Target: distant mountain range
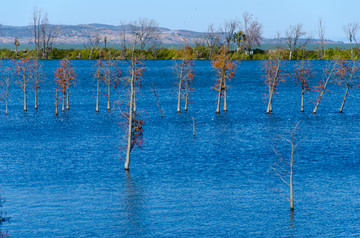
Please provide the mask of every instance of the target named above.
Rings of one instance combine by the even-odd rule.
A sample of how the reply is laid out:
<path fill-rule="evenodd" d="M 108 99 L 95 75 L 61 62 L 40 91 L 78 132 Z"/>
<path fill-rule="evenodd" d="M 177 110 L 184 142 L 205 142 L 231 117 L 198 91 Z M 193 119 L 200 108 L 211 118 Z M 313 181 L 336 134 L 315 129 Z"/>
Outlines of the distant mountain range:
<path fill-rule="evenodd" d="M 59 29 L 59 36 L 56 41 L 57 43 L 62 45 L 71 44 L 85 44 L 88 42 L 89 36 L 99 34 L 102 38 L 106 36 L 108 44 L 119 44 L 121 41 L 120 35 L 121 29 L 125 29 L 127 39 L 131 39 L 132 25 L 127 25 L 119 26 L 100 24 L 82 24 L 80 25 L 49 25 L 52 27 Z M 160 35 L 160 43 L 168 45 L 174 45 L 193 44 L 197 41 L 204 41 L 206 32 L 198 32 L 186 30 L 173 30 L 159 27 Z M 1 25 L 0 30 L 0 44 L 13 44 L 16 36 L 21 44 L 24 45 L 29 45 L 33 44 L 33 39 L 32 26 L 13 26 Z M 277 44 L 276 40 L 272 39 L 263 39 L 262 44 Z M 326 44 L 341 44 L 344 42 L 338 42 L 327 40 Z M 313 40 L 309 43 L 316 44 L 320 42 L 317 40 Z"/>

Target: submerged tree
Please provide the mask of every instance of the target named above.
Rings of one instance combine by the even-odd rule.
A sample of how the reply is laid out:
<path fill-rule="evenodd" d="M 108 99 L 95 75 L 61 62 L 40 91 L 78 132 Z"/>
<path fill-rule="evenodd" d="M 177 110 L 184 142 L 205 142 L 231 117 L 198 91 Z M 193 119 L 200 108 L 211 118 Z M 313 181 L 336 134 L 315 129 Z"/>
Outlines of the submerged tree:
<path fill-rule="evenodd" d="M 274 95 L 275 94 L 277 93 L 277 89 L 278 85 L 282 82 L 285 82 L 284 73 L 283 75 L 282 68 L 283 64 L 279 56 L 279 52 L 275 52 L 275 53 L 269 60 L 265 61 L 265 63 L 264 68 L 266 73 L 266 77 L 265 84 L 267 85 L 268 89 L 268 104 L 266 112 L 268 114 L 272 112 L 272 103 Z"/>
<path fill-rule="evenodd" d="M 355 75 L 358 71 L 359 69 L 358 64 L 355 60 L 349 61 L 341 60 L 337 69 L 335 73 L 337 78 L 336 80 L 338 83 L 346 88 L 345 94 L 343 98 L 343 99 L 339 112 L 342 113 L 348 93 L 349 93 L 349 89 L 354 88 L 355 84 Z"/>
<path fill-rule="evenodd" d="M 27 111 L 27 88 L 29 81 L 33 79 L 34 75 L 35 65 L 37 61 L 35 60 L 25 59 L 22 59 L 13 61 L 14 63 L 14 69 L 15 73 L 19 76 L 16 82 L 17 82 L 22 89 L 24 94 L 24 111 Z"/>
<path fill-rule="evenodd" d="M 293 170 L 295 159 L 295 152 L 297 148 L 298 144 L 296 141 L 296 137 L 299 123 L 297 123 L 290 133 L 290 138 L 279 136 L 281 139 L 289 143 L 291 147 L 290 154 L 290 156 L 283 157 L 279 150 L 274 146 L 274 151 L 278 157 L 278 161 L 274 163 L 271 167 L 271 168 L 276 175 L 289 187 L 289 196 L 284 195 L 281 191 L 277 190 L 283 197 L 289 201 L 290 205 L 290 210 L 294 212 L 294 205 L 293 174 Z"/>
<path fill-rule="evenodd" d="M 185 46 L 185 47 L 180 53 L 182 58 L 181 62 L 176 64 L 175 67 L 176 73 L 179 80 L 178 87 L 178 96 L 177 113 L 181 113 L 181 97 L 183 96 L 185 99 L 185 106 L 184 110 L 187 111 L 189 92 L 193 90 L 192 89 L 191 85 L 193 81 L 194 75 L 194 70 L 193 66 L 194 64 L 191 59 L 190 60 L 193 51 L 191 47 L 187 46 Z"/>
<path fill-rule="evenodd" d="M 100 81 L 104 82 L 107 86 L 107 110 L 111 110 L 110 101 L 111 90 L 111 86 L 115 87 L 116 88 L 119 83 L 121 72 L 117 65 L 115 61 L 107 60 L 98 60 L 96 65 L 97 69 L 95 73 L 95 77 L 97 80 L 97 91 L 96 110 L 98 113 L 99 109 L 99 101 Z"/>
<path fill-rule="evenodd" d="M 320 80 L 318 85 L 314 87 L 314 90 L 320 93 L 320 94 L 317 99 L 315 106 L 315 107 L 312 113 L 315 114 L 320 103 L 324 93 L 326 90 L 327 86 L 330 82 L 334 82 L 334 79 L 336 75 L 336 70 L 337 72 L 340 61 L 338 60 L 331 60 L 327 68 L 324 70 L 323 74 L 324 80 Z"/>
<path fill-rule="evenodd" d="M 227 53 L 227 51 L 226 47 L 222 47 L 219 53 L 215 56 L 211 62 L 213 68 L 215 68 L 217 72 L 217 83 L 215 87 L 211 87 L 218 92 L 218 99 L 216 113 L 220 113 L 220 108 L 221 98 L 223 95 L 224 101 L 224 105 L 223 110 L 227 112 L 227 81 L 230 81 L 234 76 L 234 71 L 236 67 L 236 66 Z"/>
<path fill-rule="evenodd" d="M 129 108 L 129 113 L 123 113 L 128 123 L 127 147 L 126 148 L 125 170 L 129 170 L 130 156 L 131 151 L 137 146 L 141 148 L 143 141 L 143 127 L 144 121 L 140 119 L 138 114 L 136 112 L 136 100 L 135 95 L 136 91 L 140 89 L 141 86 L 140 81 L 143 76 L 144 67 L 142 62 L 138 60 L 137 56 L 135 55 L 134 51 L 135 43 L 133 49 L 133 54 L 131 62 L 130 71 L 130 75 L 128 78 L 128 82 L 130 87 Z"/>
<path fill-rule="evenodd" d="M 62 94 L 62 100 L 63 102 L 62 107 L 62 111 L 65 111 L 65 99 L 66 101 L 66 107 L 68 111 L 69 109 L 69 90 L 70 86 L 75 84 L 77 80 L 75 72 L 69 60 L 68 59 L 64 59 L 59 62 L 59 66 L 55 72 L 56 93 L 57 96 L 58 89 Z M 57 113 L 57 109 L 58 97 L 56 97 L 56 111 Z M 66 100 L 65 98 L 66 95 Z"/>
<path fill-rule="evenodd" d="M 306 90 L 310 90 L 309 83 L 309 79 L 311 75 L 311 64 L 309 61 L 301 60 L 300 62 L 296 64 L 295 73 L 294 77 L 297 82 L 301 85 L 301 112 L 305 111 L 304 110 L 304 95 Z"/>

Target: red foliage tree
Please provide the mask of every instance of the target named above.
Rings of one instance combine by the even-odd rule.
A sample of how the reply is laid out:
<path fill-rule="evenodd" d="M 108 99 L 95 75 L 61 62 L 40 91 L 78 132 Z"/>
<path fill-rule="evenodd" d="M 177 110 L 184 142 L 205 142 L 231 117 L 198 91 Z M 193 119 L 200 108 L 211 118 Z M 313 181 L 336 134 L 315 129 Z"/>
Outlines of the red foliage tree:
<path fill-rule="evenodd" d="M 227 81 L 230 81 L 234 76 L 234 71 L 236 68 L 236 66 L 227 53 L 226 47 L 222 47 L 218 54 L 214 56 L 213 60 L 211 61 L 212 67 L 216 69 L 217 73 L 217 82 L 215 86 L 216 87 L 211 87 L 215 90 L 218 91 L 218 99 L 216 113 L 220 113 L 220 105 L 222 95 L 224 98 L 224 106 L 223 110 L 227 112 Z"/>
<path fill-rule="evenodd" d="M 304 94 L 306 90 L 310 90 L 309 81 L 310 76 L 312 75 L 311 68 L 311 64 L 309 61 L 301 60 L 300 62 L 296 64 L 295 73 L 294 77 L 297 82 L 301 85 L 301 91 L 302 89 L 301 96 L 301 112 L 305 111 L 304 110 Z"/>
<path fill-rule="evenodd" d="M 59 66 L 60 65 L 57 69 L 54 74 L 55 74 L 56 91 L 56 95 L 58 90 L 63 94 L 62 99 L 63 100 L 62 111 L 65 111 L 65 95 L 67 104 L 66 107 L 68 111 L 69 109 L 69 89 L 71 85 L 75 85 L 77 81 L 75 72 L 69 60 L 68 59 L 64 59 L 59 62 Z M 56 113 L 57 111 L 57 107 L 58 97 L 56 96 Z"/>

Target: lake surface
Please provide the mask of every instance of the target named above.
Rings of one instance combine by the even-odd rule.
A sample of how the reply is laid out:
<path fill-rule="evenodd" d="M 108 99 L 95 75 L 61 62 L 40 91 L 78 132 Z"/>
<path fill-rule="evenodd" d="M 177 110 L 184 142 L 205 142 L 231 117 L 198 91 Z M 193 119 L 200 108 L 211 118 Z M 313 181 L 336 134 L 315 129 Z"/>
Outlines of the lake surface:
<path fill-rule="evenodd" d="M 106 111 L 106 96 L 100 97 L 100 113 L 95 112 L 96 81 L 92 77 L 96 61 L 72 61 L 79 79 L 78 85 L 71 89 L 70 102 L 70 111 L 55 116 L 55 104 L 53 73 L 59 61 L 42 61 L 43 69 L 47 76 L 40 87 L 38 112 L 33 109 L 33 93 L 29 95 L 28 112 L 23 112 L 22 90 L 16 85 L 12 85 L 9 106 L 9 115 L 5 115 L 5 106 L 3 100 L 0 105 L 0 182 L 1 194 L 6 200 L 2 208 L 12 220 L 2 224 L 0 228 L 14 237 L 252 237 L 301 237 L 310 236 L 333 237 L 360 236 L 360 93 L 358 89 L 351 89 L 343 114 L 338 113 L 344 91 L 340 86 L 330 86 L 330 92 L 326 92 L 315 116 L 312 112 L 317 92 L 307 93 L 305 100 L 305 113 L 300 113 L 300 87 L 291 78 L 279 87 L 273 105 L 273 114 L 265 115 L 266 105 L 263 65 L 262 61 L 248 61 L 239 63 L 233 80 L 229 83 L 228 96 L 228 113 L 215 114 L 217 94 L 212 88 L 216 77 L 209 61 L 196 61 L 194 90 L 187 113 L 176 114 L 176 79 L 173 71 L 174 61 L 146 61 L 142 92 L 138 105 L 145 121 L 144 144 L 142 150 L 137 148 L 132 152 L 129 174 L 124 172 L 123 152 L 125 128 L 118 107 L 114 103 L 112 112 Z M 269 168 L 278 158 L 273 149 L 274 143 L 286 158 L 289 154 L 289 145 L 278 139 L 280 135 L 288 137 L 290 129 L 299 121 L 299 141 L 294 168 L 295 212 L 291 216 L 288 202 L 276 190 L 280 189 L 287 195 L 286 187 Z M 313 85 L 319 80 L 326 62 L 313 61 L 314 72 Z M 162 120 L 152 89 L 152 83 L 155 87 L 165 116 Z M 118 100 L 123 91 L 119 89 L 112 92 L 113 101 Z M 196 123 L 196 138 L 192 134 L 192 116 Z M 285 66 L 288 71 L 293 67 L 295 62 L 290 62 Z M 127 71 L 127 63 L 122 61 L 123 73 Z"/>

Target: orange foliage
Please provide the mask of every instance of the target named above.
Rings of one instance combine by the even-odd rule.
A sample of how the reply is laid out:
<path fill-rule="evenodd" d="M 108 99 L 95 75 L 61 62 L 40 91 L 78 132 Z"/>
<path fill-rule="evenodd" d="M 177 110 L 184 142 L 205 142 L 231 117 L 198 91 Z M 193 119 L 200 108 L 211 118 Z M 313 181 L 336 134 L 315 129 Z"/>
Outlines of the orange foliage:
<path fill-rule="evenodd" d="M 212 61 L 211 60 L 212 67 L 216 69 L 217 71 L 218 82 L 213 89 L 217 91 L 221 91 L 225 89 L 224 84 L 226 80 L 231 80 L 234 76 L 234 72 L 236 68 L 236 66 L 227 53 L 226 47 L 222 47 L 219 53 L 215 55 Z"/>
<path fill-rule="evenodd" d="M 57 69 L 54 74 L 55 76 L 55 82 L 57 87 L 59 91 L 61 91 L 64 95 L 71 85 L 75 85 L 76 81 L 77 81 L 75 72 L 69 60 L 68 59 L 64 59 L 59 62 L 59 66 L 60 65 Z"/>

